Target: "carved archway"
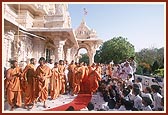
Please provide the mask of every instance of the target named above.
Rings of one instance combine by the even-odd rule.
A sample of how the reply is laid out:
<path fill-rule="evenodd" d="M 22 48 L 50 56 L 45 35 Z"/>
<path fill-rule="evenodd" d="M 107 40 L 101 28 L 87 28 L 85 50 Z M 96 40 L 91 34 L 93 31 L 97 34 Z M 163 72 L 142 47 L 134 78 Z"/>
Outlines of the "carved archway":
<path fill-rule="evenodd" d="M 78 55 L 80 50 L 82 49 L 86 49 L 86 50 L 88 54 L 88 49 L 85 47 L 82 47 L 78 48 L 78 49 L 75 55 L 76 57 Z"/>
<path fill-rule="evenodd" d="M 79 47 L 76 53 L 77 56 L 79 49 L 83 48 L 87 49 L 88 53 L 87 51 L 87 54 L 89 58 L 89 64 L 92 64 L 94 61 L 94 55 L 96 54 L 96 50 L 102 42 L 102 40 L 98 38 L 95 30 L 91 29 L 87 26 L 85 21 L 83 19 L 81 23 L 79 26 L 76 30 L 77 31 L 75 31 Z"/>
<path fill-rule="evenodd" d="M 75 56 L 75 57 L 78 57 L 78 59 L 76 58 L 75 62 L 76 60 L 76 62 L 80 62 L 81 57 L 82 59 L 81 53 L 82 48 L 83 49 L 86 50 L 86 53 L 83 54 L 86 54 L 89 59 L 86 63 L 89 64 L 89 60 L 90 60 L 88 53 L 88 49 L 85 47 L 81 47 L 79 48 L 78 48 L 76 53 Z M 83 53 L 83 52 L 82 51 L 82 53 Z"/>

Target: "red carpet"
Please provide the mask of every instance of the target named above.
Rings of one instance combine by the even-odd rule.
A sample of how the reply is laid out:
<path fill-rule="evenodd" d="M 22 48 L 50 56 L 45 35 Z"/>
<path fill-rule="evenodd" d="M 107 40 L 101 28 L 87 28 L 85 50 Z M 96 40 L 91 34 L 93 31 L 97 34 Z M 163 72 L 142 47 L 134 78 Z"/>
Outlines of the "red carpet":
<path fill-rule="evenodd" d="M 65 111 L 69 106 L 73 106 L 75 109 L 75 111 L 78 111 L 83 108 L 87 106 L 87 105 L 90 101 L 91 99 L 91 95 L 89 94 L 78 94 L 78 96 L 71 102 L 67 104 L 60 106 L 50 109 L 46 110 L 47 111 Z"/>

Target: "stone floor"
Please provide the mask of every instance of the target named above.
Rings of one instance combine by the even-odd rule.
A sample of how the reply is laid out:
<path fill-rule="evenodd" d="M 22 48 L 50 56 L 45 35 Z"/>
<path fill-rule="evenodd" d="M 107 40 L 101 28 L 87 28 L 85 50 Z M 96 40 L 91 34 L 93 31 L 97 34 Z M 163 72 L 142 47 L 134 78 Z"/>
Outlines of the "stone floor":
<path fill-rule="evenodd" d="M 43 103 L 37 102 L 37 105 L 36 103 L 33 109 L 32 107 L 32 109 L 28 111 L 42 111 L 52 108 L 54 108 L 68 103 L 72 101 L 73 101 L 73 99 L 78 95 L 72 96 L 68 94 L 66 95 L 60 95 L 60 97 L 58 97 L 58 98 L 54 100 L 50 100 L 50 96 L 46 102 L 47 108 L 45 108 L 43 107 Z M 96 94 L 92 95 L 91 101 L 94 105 L 94 110 L 96 111 L 100 109 L 103 109 L 108 110 L 107 105 L 107 104 L 103 99 L 103 97 L 101 97 L 99 92 Z M 8 103 L 6 101 L 4 104 L 4 110 L 5 112 L 10 111 L 10 107 Z M 23 108 L 23 107 L 19 108 L 15 108 L 14 111 L 19 112 L 19 111 L 24 112 L 24 111 L 27 112 L 29 112 L 27 111 L 29 110 Z M 81 109 L 81 111 L 86 111 L 87 109 L 88 108 L 85 108 Z"/>
<path fill-rule="evenodd" d="M 39 102 L 38 101 L 35 105 L 30 111 L 41 111 L 56 107 L 66 104 L 72 101 L 77 95 L 73 96 L 69 95 L 60 95 L 60 97 L 58 97 L 58 98 L 54 100 L 50 100 L 50 96 L 46 102 L 47 108 L 45 108 L 43 107 L 43 103 Z M 5 111 L 9 111 L 10 109 L 10 107 L 8 103 L 6 101 L 4 104 L 4 109 Z M 20 108 L 15 108 L 14 111 L 28 111 L 28 110 L 22 107 Z"/>

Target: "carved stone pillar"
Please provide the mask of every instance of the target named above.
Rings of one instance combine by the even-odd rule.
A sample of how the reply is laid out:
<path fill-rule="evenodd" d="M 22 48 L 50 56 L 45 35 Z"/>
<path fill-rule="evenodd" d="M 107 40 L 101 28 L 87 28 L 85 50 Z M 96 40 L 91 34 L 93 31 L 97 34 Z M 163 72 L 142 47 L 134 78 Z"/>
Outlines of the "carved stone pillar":
<path fill-rule="evenodd" d="M 3 63 L 4 61 L 3 65 L 4 67 L 9 68 L 10 68 L 10 63 L 8 61 L 13 57 L 12 53 L 14 53 L 12 51 L 13 47 L 12 49 L 12 44 L 14 40 L 14 36 L 15 32 L 11 30 L 9 31 L 7 31 L 4 36 L 4 39 L 3 44 L 4 42 L 2 53 L 4 54 L 3 57 Z"/>
<path fill-rule="evenodd" d="M 96 54 L 92 53 L 89 58 L 89 62 L 90 64 L 94 63 L 94 55 Z"/>
<path fill-rule="evenodd" d="M 72 60 L 76 61 L 76 57 L 78 49 L 73 47 L 72 46 L 70 53 L 71 60 Z"/>
<path fill-rule="evenodd" d="M 27 60 L 31 60 L 29 59 L 32 58 L 32 48 L 33 50 L 32 38 L 26 35 L 15 35 L 15 52 L 17 52 L 17 54 L 15 54 L 15 58 L 17 56 L 18 63 L 20 67 L 24 68 L 27 64 Z"/>
<path fill-rule="evenodd" d="M 64 53 L 63 46 L 65 45 L 65 41 L 55 40 L 54 39 L 54 43 L 56 47 L 54 52 L 55 54 L 55 61 L 58 62 L 60 60 L 64 60 L 63 53 Z"/>
<path fill-rule="evenodd" d="M 93 62 L 94 64 L 94 58 L 95 52 L 90 51 L 88 52 L 89 60 L 89 61 L 90 66 Z"/>
<path fill-rule="evenodd" d="M 12 55 L 13 59 L 17 60 L 18 62 L 18 59 L 19 55 L 18 57 L 19 51 L 18 52 L 19 48 L 19 44 L 20 46 L 19 41 L 19 37 L 16 37 L 16 35 L 14 36 L 13 47 L 13 54 L 12 52 L 13 56 Z"/>
<path fill-rule="evenodd" d="M 66 47 L 64 50 L 64 55 L 65 53 L 64 57 L 64 60 L 67 60 L 69 64 L 71 60 L 71 48 Z"/>
<path fill-rule="evenodd" d="M 94 57 L 96 53 L 96 49 L 97 47 L 96 46 L 98 45 L 91 43 L 90 44 L 90 49 L 91 47 L 90 51 L 91 49 L 90 54 L 89 60 L 90 58 L 90 64 L 94 63 Z"/>

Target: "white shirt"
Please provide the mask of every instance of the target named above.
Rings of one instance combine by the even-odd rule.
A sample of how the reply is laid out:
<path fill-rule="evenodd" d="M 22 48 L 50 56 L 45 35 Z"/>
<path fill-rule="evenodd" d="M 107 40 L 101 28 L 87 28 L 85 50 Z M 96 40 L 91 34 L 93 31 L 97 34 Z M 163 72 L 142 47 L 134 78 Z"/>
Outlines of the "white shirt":
<path fill-rule="evenodd" d="M 149 93 L 145 93 L 141 92 L 141 96 L 144 97 L 149 97 L 151 100 L 153 105 L 153 99 L 151 94 Z"/>
<path fill-rule="evenodd" d="M 107 102 L 103 104 L 102 105 L 102 109 L 107 110 L 105 111 L 109 110 L 108 102 Z"/>
<path fill-rule="evenodd" d="M 130 65 L 126 67 L 125 65 L 124 68 L 123 68 L 125 72 L 127 75 L 127 77 L 129 73 L 130 74 L 132 75 L 132 79 L 131 77 L 130 81 L 134 80 L 133 74 L 133 70 L 131 66 Z"/>
<path fill-rule="evenodd" d="M 113 67 L 114 71 L 113 69 L 113 75 L 114 77 L 118 77 L 118 67 L 116 66 Z"/>
<path fill-rule="evenodd" d="M 136 71 L 136 69 L 137 65 L 135 61 L 134 60 L 130 62 L 130 66 L 132 67 L 134 74 Z"/>
<path fill-rule="evenodd" d="M 161 100 L 162 96 L 158 93 L 154 93 L 153 95 L 154 103 L 154 109 L 157 110 L 159 110 L 157 109 L 162 107 L 161 104 Z"/>
<path fill-rule="evenodd" d="M 145 105 L 142 109 L 142 111 L 152 111 L 152 109 L 149 105 L 147 106 L 145 108 Z"/>
<path fill-rule="evenodd" d="M 119 109 L 117 110 L 120 111 L 126 111 L 126 109 L 124 105 L 121 105 Z"/>
<path fill-rule="evenodd" d="M 132 74 L 133 76 L 133 70 L 131 66 L 130 65 L 126 67 L 125 65 L 124 68 L 122 69 L 124 69 L 126 74 Z"/>
<path fill-rule="evenodd" d="M 120 73 L 120 77 L 122 80 L 126 80 L 128 75 L 129 74 L 123 73 L 121 75 Z"/>
<path fill-rule="evenodd" d="M 138 94 L 136 97 L 135 95 L 134 103 L 134 107 L 138 109 L 141 109 L 142 107 L 142 99 Z"/>
<path fill-rule="evenodd" d="M 126 84 L 127 86 L 131 85 L 132 87 L 133 83 L 131 80 L 131 79 L 127 80 L 126 79 Z"/>
<path fill-rule="evenodd" d="M 142 83 L 140 82 L 136 83 L 138 82 L 134 83 L 137 84 L 141 92 L 143 91 L 142 87 Z"/>
<path fill-rule="evenodd" d="M 135 99 L 135 95 L 133 94 L 132 93 L 132 89 L 128 95 L 128 97 L 130 100 L 134 100 Z"/>
<path fill-rule="evenodd" d="M 54 64 L 47 63 L 47 65 L 51 70 L 54 66 Z"/>
<path fill-rule="evenodd" d="M 128 95 L 122 98 L 126 99 L 125 100 L 129 101 L 130 99 Z"/>

